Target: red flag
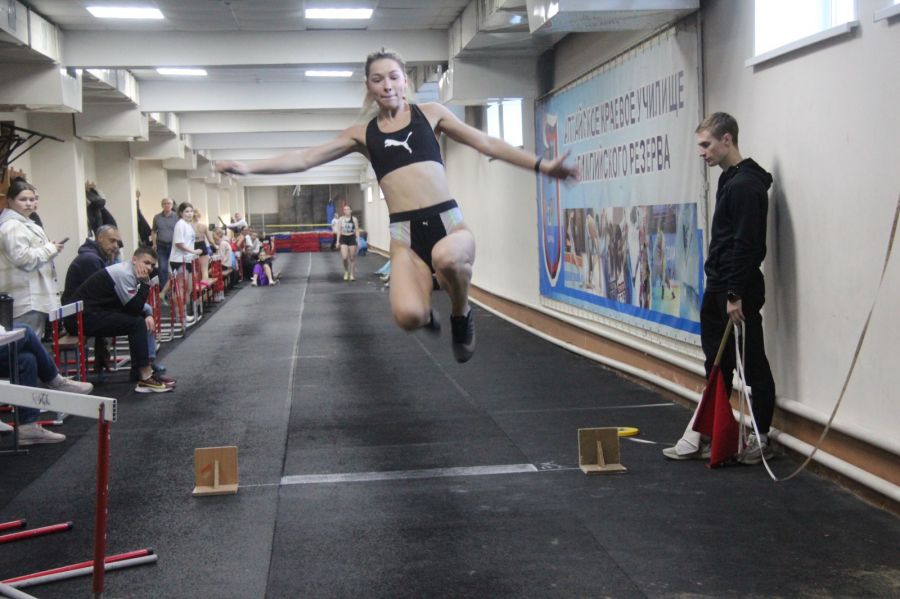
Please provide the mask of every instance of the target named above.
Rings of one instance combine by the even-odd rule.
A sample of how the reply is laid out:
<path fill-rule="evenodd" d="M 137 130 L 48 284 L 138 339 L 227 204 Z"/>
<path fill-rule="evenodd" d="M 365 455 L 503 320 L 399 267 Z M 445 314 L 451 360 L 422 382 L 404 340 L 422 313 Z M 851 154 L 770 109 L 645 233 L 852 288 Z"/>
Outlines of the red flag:
<path fill-rule="evenodd" d="M 701 434 L 711 438 L 709 468 L 717 467 L 728 461 L 737 454 L 740 429 L 733 415 L 723 374 L 719 365 L 727 341 L 731 333 L 732 323 L 729 321 L 707 383 L 699 405 L 693 429 Z"/>

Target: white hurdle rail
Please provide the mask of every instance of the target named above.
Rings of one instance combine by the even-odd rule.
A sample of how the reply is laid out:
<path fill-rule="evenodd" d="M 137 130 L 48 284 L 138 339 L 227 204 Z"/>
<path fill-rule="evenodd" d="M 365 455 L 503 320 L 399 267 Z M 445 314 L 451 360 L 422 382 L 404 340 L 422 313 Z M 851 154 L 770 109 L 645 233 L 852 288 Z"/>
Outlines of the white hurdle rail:
<path fill-rule="evenodd" d="M 6 381 L 0 381 L 0 394 L 3 398 L 3 403 L 10 404 L 22 407 L 35 408 L 46 411 L 56 411 L 89 418 L 98 419 L 101 407 L 104 413 L 103 419 L 107 422 L 115 422 L 117 418 L 117 399 L 81 394 L 12 384 Z"/>

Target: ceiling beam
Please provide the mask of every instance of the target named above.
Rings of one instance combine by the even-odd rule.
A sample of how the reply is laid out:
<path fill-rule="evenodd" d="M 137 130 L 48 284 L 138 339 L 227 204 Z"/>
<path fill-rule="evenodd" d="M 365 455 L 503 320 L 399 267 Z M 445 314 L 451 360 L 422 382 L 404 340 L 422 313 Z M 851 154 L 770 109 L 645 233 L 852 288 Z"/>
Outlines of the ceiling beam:
<path fill-rule="evenodd" d="M 365 181 L 365 172 L 360 170 L 354 171 L 340 171 L 314 170 L 309 172 L 274 176 L 261 176 L 243 177 L 240 181 L 241 185 L 245 187 L 272 186 L 297 185 L 358 184 Z"/>
<path fill-rule="evenodd" d="M 230 160 L 259 160 L 266 159 L 278 156 L 286 152 L 286 149 L 270 148 L 232 148 L 228 149 L 223 149 L 204 151 L 204 154 L 209 161 Z M 331 165 L 345 165 L 364 166 L 368 164 L 368 160 L 359 153 L 351 153 L 351 154 L 315 168 L 321 168 Z"/>
<path fill-rule="evenodd" d="M 180 114 L 181 132 L 191 134 L 222 133 L 276 132 L 287 131 L 340 131 L 356 123 L 359 108 L 343 110 L 311 111 L 306 112 L 292 111 L 269 112 L 263 111 L 245 111 L 193 112 Z"/>
<path fill-rule="evenodd" d="M 331 65 L 363 63 L 368 54 L 383 47 L 397 50 L 408 63 L 439 63 L 448 61 L 448 38 L 446 30 L 400 31 L 370 31 L 232 32 L 93 31 L 68 30 L 63 37 L 63 55 L 66 66 L 89 68 L 152 68 L 162 66 L 244 66 Z"/>
<path fill-rule="evenodd" d="M 209 81 L 141 81 L 140 86 L 140 107 L 143 112 L 176 112 L 181 113 L 194 111 L 293 110 L 328 109 L 357 110 L 361 108 L 365 93 L 364 84 L 360 83 L 319 82 L 311 83 L 252 83 Z"/>

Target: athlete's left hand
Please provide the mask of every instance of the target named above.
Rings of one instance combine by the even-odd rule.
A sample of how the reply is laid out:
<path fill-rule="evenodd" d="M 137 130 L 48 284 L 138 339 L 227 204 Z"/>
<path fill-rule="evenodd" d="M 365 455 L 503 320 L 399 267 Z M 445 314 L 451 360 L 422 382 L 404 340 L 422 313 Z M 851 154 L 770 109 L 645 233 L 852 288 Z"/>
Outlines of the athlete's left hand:
<path fill-rule="evenodd" d="M 546 175 L 555 178 L 568 181 L 580 181 L 581 175 L 580 170 L 577 165 L 571 163 L 567 164 L 566 161 L 571 152 L 567 152 L 546 163 L 547 167 Z"/>

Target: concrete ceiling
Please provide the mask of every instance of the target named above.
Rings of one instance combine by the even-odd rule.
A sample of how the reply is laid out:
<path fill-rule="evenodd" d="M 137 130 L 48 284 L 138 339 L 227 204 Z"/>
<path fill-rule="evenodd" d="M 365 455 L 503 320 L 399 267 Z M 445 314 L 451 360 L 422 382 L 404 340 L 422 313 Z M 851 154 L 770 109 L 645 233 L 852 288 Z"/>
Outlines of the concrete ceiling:
<path fill-rule="evenodd" d="M 363 60 L 368 53 L 383 47 L 399 51 L 406 58 L 420 101 L 438 99 L 436 76 L 453 56 L 534 56 L 560 39 L 566 33 L 531 35 L 526 18 L 526 0 L 19 0 L 23 4 L 61 30 L 60 60 L 67 68 L 110 69 L 107 73 L 129 73 L 137 85 L 137 93 L 127 96 L 104 87 L 102 77 L 86 76 L 84 102 L 102 104 L 135 100 L 143 113 L 175 113 L 190 147 L 211 159 L 252 159 L 320 142 L 356 121 L 364 94 Z M 95 19 L 85 8 L 99 5 L 157 6 L 166 18 L 155 21 Z M 366 21 L 317 21 L 304 19 L 304 8 L 328 7 L 373 7 L 373 19 Z M 0 37 L 0 62 L 28 63 L 35 57 Z M 208 77 L 190 78 L 159 75 L 155 67 L 204 67 Z M 338 80 L 308 78 L 304 72 L 310 68 L 346 69 L 354 72 L 351 78 Z M 349 178 L 359 181 L 367 166 L 363 158 L 345 158 L 341 172 L 350 172 Z M 322 173 L 283 178 L 285 183 L 338 182 L 320 180 L 331 175 L 323 168 Z M 478 13 L 478 35 L 459 42 L 473 14 Z M 691 0 L 630 0 L 639 4 L 677 3 Z M 151 124 L 151 135 L 174 135 L 163 127 Z M 270 177 L 244 180 L 246 184 L 273 184 Z M 588 0 L 588 4 L 603 5 L 602 0 Z"/>
<path fill-rule="evenodd" d="M 413 70 L 445 64 L 448 58 L 447 30 L 471 0 L 337 0 L 333 1 L 293 0 L 26 0 L 22 3 L 62 30 L 62 54 L 65 66 L 96 69 L 127 69 L 138 82 L 141 110 L 147 113 L 170 112 L 178 114 L 182 133 L 190 136 L 191 147 L 209 158 L 257 158 L 322 141 L 355 122 L 364 94 L 363 59 L 369 52 L 384 47 L 400 50 Z M 98 5 L 137 5 L 158 7 L 166 19 L 157 21 L 105 20 L 94 18 L 85 8 Z M 305 7 L 345 6 L 374 8 L 373 18 L 367 21 L 320 21 L 304 19 Z M 106 103 L 127 100 L 88 77 L 85 101 Z M 209 76 L 198 79 L 159 75 L 155 69 L 160 66 L 205 67 Z M 351 78 L 336 80 L 306 77 L 308 68 L 346 69 L 354 72 Z M 343 160 L 348 176 L 358 182 L 367 165 L 363 158 L 355 157 Z M 285 183 L 307 182 L 334 175 L 324 168 L 321 175 L 285 177 Z M 436 99 L 436 85 L 428 84 L 419 94 L 426 99 Z M 151 121 L 150 135 L 166 135 L 166 131 Z M 272 177 L 246 180 L 248 184 L 272 183 Z M 6 49 L 24 58 L 30 58 L 18 48 Z M 356 173 L 346 169 L 348 164 L 356 166 Z"/>

